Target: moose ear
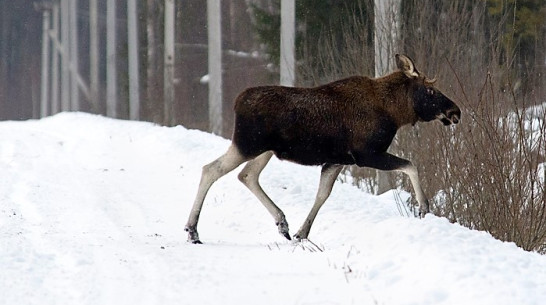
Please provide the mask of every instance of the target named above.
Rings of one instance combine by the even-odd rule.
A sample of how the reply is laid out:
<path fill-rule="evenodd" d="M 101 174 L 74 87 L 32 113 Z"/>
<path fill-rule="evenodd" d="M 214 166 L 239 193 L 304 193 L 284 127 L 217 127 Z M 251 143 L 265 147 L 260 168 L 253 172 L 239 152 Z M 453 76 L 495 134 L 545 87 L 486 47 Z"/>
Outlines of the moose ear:
<path fill-rule="evenodd" d="M 412 59 L 407 56 L 399 54 L 395 55 L 397 67 L 409 78 L 419 77 L 419 73 L 415 67 L 414 63 L 413 63 Z"/>

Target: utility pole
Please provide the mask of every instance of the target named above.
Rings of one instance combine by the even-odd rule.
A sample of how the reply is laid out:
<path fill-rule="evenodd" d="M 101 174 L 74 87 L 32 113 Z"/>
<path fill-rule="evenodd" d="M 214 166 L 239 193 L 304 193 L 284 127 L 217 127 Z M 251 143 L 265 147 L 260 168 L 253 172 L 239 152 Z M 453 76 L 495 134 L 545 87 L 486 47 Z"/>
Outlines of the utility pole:
<path fill-rule="evenodd" d="M 174 43 L 175 21 L 175 8 L 174 0 L 165 0 L 165 16 L 164 43 L 165 47 L 164 54 L 164 101 L 165 105 L 164 110 L 164 121 L 166 125 L 174 125 L 174 74 L 175 52 Z"/>
<path fill-rule="evenodd" d="M 90 60 L 90 97 L 91 105 L 97 110 L 99 109 L 98 105 L 99 79 L 99 50 L 98 27 L 98 17 L 97 0 L 89 0 L 89 6 L 90 46 L 89 52 Z"/>
<path fill-rule="evenodd" d="M 212 133 L 221 136 L 223 127 L 222 112 L 223 97 L 222 94 L 222 57 L 221 34 L 221 5 L 220 0 L 207 0 L 207 13 L 208 35 L 208 52 L 209 92 L 209 127 Z"/>
<path fill-rule="evenodd" d="M 295 0 L 281 0 L 281 28 L 280 47 L 281 51 L 280 62 L 280 84 L 283 86 L 293 86 L 295 79 Z"/>
<path fill-rule="evenodd" d="M 116 37 L 116 0 L 107 0 L 107 40 L 106 44 L 107 54 L 107 92 L 106 115 L 109 117 L 116 118 L 118 117 L 117 108 L 117 73 L 116 44 L 117 46 Z"/>
<path fill-rule="evenodd" d="M 398 37 L 398 23 L 400 16 L 400 10 L 401 0 L 374 0 L 374 34 L 375 62 L 375 77 L 381 77 L 394 68 L 394 58 L 397 48 L 396 44 Z M 376 171 L 378 188 L 376 193 L 379 195 L 391 189 L 388 175 L 386 172 Z"/>
<path fill-rule="evenodd" d="M 129 118 L 132 120 L 139 120 L 140 116 L 140 107 L 139 84 L 139 75 L 138 52 L 138 41 L 137 4 L 136 0 L 127 0 L 128 22 L 128 50 L 129 54 L 128 58 L 129 68 Z"/>

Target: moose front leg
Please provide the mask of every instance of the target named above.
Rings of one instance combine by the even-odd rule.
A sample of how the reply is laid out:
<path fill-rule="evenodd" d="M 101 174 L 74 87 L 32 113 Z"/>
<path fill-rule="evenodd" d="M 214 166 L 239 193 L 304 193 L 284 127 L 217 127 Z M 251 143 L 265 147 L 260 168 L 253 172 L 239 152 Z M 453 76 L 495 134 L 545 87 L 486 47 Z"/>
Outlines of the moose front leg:
<path fill-rule="evenodd" d="M 409 161 L 385 152 L 385 153 L 360 156 L 358 155 L 354 157 L 357 162 L 357 165 L 361 167 L 368 167 L 385 171 L 401 171 L 409 177 L 413 187 L 419 207 L 419 216 L 422 217 L 430 211 L 429 203 L 422 189 L 419 178 L 417 168 Z"/>
<path fill-rule="evenodd" d="M 417 169 L 412 163 L 408 161 L 409 165 L 397 170 L 405 173 L 409 177 L 415 192 L 419 206 L 419 216 L 422 218 L 428 213 L 430 212 L 430 206 L 428 201 L 421 187 Z"/>
<path fill-rule="evenodd" d="M 202 174 L 196 197 L 193 204 L 185 229 L 188 234 L 188 241 L 195 244 L 201 244 L 197 230 L 197 225 L 206 194 L 214 182 L 234 169 L 247 160 L 240 154 L 240 153 L 237 147 L 232 145 L 225 154 L 211 163 L 203 167 Z"/>

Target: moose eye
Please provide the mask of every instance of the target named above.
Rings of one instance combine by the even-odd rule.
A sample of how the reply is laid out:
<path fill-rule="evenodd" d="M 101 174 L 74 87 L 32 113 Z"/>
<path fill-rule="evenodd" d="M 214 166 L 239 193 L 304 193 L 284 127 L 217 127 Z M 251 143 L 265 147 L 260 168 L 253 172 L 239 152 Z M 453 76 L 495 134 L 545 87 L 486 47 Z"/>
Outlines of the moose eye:
<path fill-rule="evenodd" d="M 428 88 L 426 89 L 427 95 L 432 95 L 430 96 L 434 95 L 434 90 L 430 88 Z"/>

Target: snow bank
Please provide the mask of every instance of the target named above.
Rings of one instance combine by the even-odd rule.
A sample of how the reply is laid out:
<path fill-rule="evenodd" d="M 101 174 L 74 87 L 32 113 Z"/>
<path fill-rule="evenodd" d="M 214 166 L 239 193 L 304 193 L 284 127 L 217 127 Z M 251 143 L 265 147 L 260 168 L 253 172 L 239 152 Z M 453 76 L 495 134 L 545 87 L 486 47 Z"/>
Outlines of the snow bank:
<path fill-rule="evenodd" d="M 422 220 L 400 216 L 393 191 L 381 196 L 371 196 L 347 184 L 336 183 L 332 195 L 319 214 L 309 237 L 320 249 L 310 243 L 294 244 L 282 239 L 266 210 L 236 178 L 237 170 L 213 186 L 206 200 L 199 227 L 203 245 L 188 245 L 183 229 L 198 183 L 201 167 L 223 153 L 230 142 L 209 134 L 180 127 L 166 128 L 147 123 L 120 121 L 79 113 L 64 113 L 38 121 L 0 123 L 0 269 L 0 304 L 544 304 L 546 297 L 546 257 L 523 251 L 513 244 L 497 241 L 488 234 L 467 229 L 431 215 Z M 261 179 L 263 187 L 285 212 L 293 234 L 298 229 L 311 206 L 318 183 L 320 168 L 300 166 L 274 159 L 264 171 Z"/>

